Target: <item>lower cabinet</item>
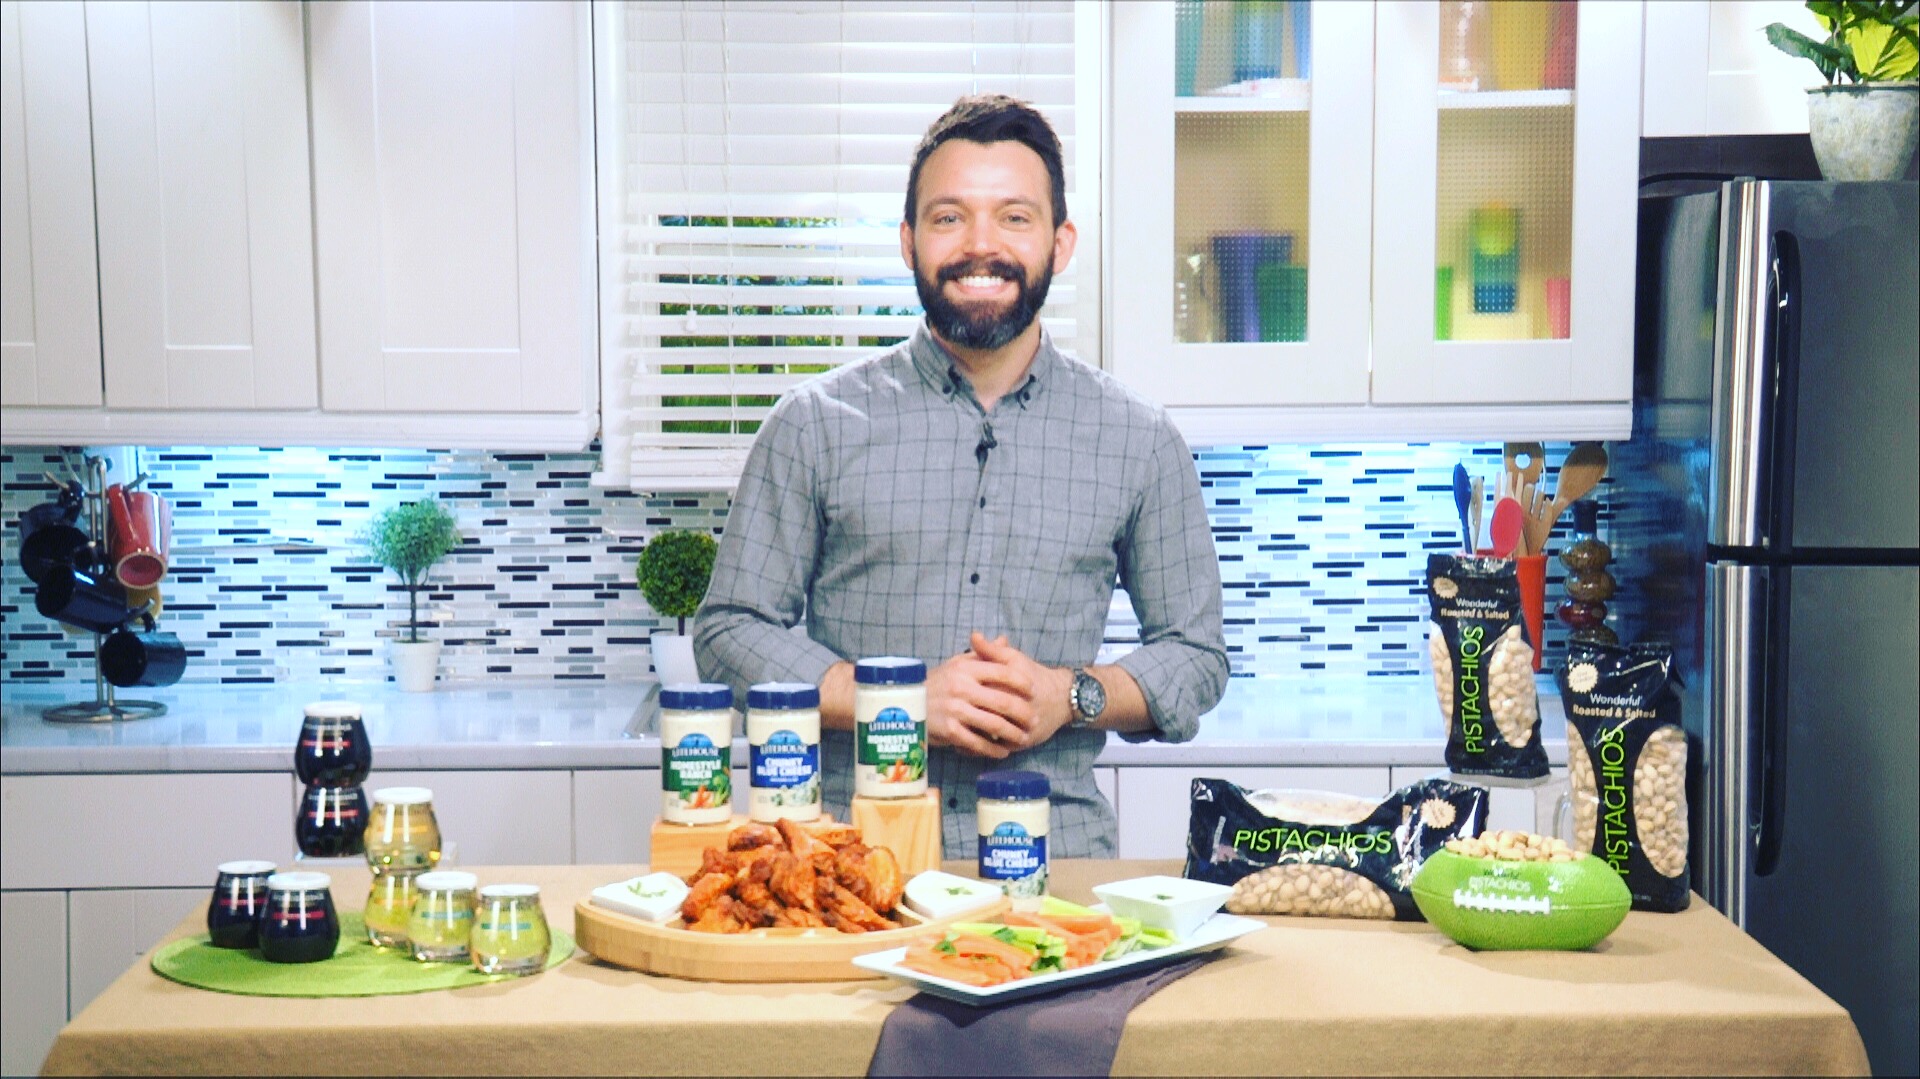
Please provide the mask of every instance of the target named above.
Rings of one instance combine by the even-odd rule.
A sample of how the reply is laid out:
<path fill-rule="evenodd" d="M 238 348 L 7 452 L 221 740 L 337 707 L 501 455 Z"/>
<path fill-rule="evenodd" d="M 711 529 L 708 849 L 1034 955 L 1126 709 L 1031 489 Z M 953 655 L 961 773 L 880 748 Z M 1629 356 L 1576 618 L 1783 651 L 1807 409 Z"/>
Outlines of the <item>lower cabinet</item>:
<path fill-rule="evenodd" d="M 37 1075 L 45 1055 L 68 1018 L 67 919 L 67 894 L 59 891 L 0 893 L 0 1075 Z"/>
<path fill-rule="evenodd" d="M 565 770 L 521 771 L 392 771 L 376 769 L 365 784 L 369 798 L 381 787 L 419 786 L 430 789 L 445 851 L 452 865 L 463 867 L 505 865 L 573 865 L 574 817 L 572 803 L 572 772 Z M 341 897 L 344 904 L 355 907 L 362 897 Z"/>

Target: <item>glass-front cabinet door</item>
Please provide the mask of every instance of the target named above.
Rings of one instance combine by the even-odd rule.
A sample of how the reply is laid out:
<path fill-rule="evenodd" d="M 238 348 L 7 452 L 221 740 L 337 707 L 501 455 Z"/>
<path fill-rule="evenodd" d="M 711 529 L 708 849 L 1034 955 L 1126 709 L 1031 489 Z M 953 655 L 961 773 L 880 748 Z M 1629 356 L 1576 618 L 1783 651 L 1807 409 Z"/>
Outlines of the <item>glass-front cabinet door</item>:
<path fill-rule="evenodd" d="M 1303 0 L 1176 0 L 1113 4 L 1107 270 L 1109 368 L 1123 380 L 1164 405 L 1357 404 L 1367 401 L 1374 89 L 1372 67 L 1374 7 L 1366 3 L 1308 3 Z"/>
<path fill-rule="evenodd" d="M 1384 404 L 1624 402 L 1630 395 L 1642 5 L 1562 0 L 1399 0 L 1377 4 L 1374 218 L 1373 401 Z"/>

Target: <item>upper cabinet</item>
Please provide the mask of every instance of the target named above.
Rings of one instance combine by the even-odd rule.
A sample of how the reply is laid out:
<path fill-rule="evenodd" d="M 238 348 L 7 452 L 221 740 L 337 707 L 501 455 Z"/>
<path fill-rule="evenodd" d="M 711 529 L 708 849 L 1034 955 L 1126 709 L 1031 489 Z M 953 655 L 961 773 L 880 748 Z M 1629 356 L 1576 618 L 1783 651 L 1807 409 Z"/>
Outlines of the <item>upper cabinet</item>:
<path fill-rule="evenodd" d="M 500 449 L 581 449 L 597 430 L 589 29 L 586 3 L 154 2 L 6 3 L 6 329 L 5 438 L 11 442 L 135 442 L 164 444 L 479 445 Z"/>
<path fill-rule="evenodd" d="M 1493 437 L 1618 438 L 1629 429 L 1641 4 L 1514 1 L 1362 4 L 1253 0 L 1184 0 L 1114 6 L 1111 164 L 1109 366 L 1119 377 L 1169 406 L 1192 440 Z"/>
<path fill-rule="evenodd" d="M 591 178 L 589 46 L 586 4 L 529 2 L 312 4 L 315 223 L 321 303 L 322 399 L 329 411 L 570 412 L 593 409 L 597 395 Z"/>
<path fill-rule="evenodd" d="M 90 3 L 86 25 L 98 218 L 106 405 L 116 409 L 309 409 L 318 404 L 304 43 L 300 6 L 265 0 L 219 3 Z"/>
<path fill-rule="evenodd" d="M 1766 40 L 1765 27 L 1777 21 L 1820 41 L 1826 33 L 1802 0 L 1660 0 L 1646 5 L 1644 84 L 1642 134 L 1650 137 L 1777 134 L 1802 134 L 1808 132 L 1807 89 L 1822 82 L 1812 63 L 1777 50 Z"/>
<path fill-rule="evenodd" d="M 7 405 L 98 407 L 102 394 L 91 145 L 88 136 L 86 15 L 79 2 L 3 0 L 0 4 L 0 400 Z"/>

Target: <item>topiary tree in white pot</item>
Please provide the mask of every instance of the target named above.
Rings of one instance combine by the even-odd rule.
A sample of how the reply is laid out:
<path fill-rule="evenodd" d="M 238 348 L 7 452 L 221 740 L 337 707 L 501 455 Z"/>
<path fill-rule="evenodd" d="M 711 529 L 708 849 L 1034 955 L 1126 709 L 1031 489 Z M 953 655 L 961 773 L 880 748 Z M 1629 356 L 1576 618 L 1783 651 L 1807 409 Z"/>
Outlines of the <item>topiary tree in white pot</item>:
<path fill-rule="evenodd" d="M 371 558 L 398 576 L 408 596 L 407 638 L 389 643 L 394 679 L 401 690 L 413 692 L 430 691 L 434 686 L 442 642 L 420 637 L 419 598 L 432 568 L 462 542 L 452 514 L 434 498 L 392 506 L 373 519 L 363 539 Z"/>
<path fill-rule="evenodd" d="M 659 614 L 677 620 L 677 634 L 655 633 L 651 639 L 653 665 L 662 684 L 700 681 L 690 638 L 686 634 L 686 619 L 696 614 L 709 585 L 718 545 L 709 533 L 687 530 L 677 530 L 659 533 L 642 548 L 636 564 L 636 579 L 643 597 Z"/>

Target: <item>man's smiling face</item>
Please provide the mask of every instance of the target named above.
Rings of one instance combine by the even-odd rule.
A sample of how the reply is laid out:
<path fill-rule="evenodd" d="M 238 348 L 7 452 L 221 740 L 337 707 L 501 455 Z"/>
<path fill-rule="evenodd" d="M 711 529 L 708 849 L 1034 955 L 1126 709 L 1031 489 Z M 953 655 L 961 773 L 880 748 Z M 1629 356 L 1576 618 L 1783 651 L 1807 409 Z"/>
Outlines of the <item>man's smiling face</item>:
<path fill-rule="evenodd" d="M 984 144 L 957 138 L 943 144 L 926 158 L 919 177 L 916 220 L 902 230 L 902 254 L 914 269 L 917 288 L 931 328 L 940 338 L 961 348 L 988 351 L 1003 347 L 1029 329 L 1045 301 L 1053 273 L 1065 266 L 1073 247 L 1073 228 L 1056 229 L 1051 219 L 1049 176 L 1041 157 L 1023 144 L 1010 141 Z"/>

